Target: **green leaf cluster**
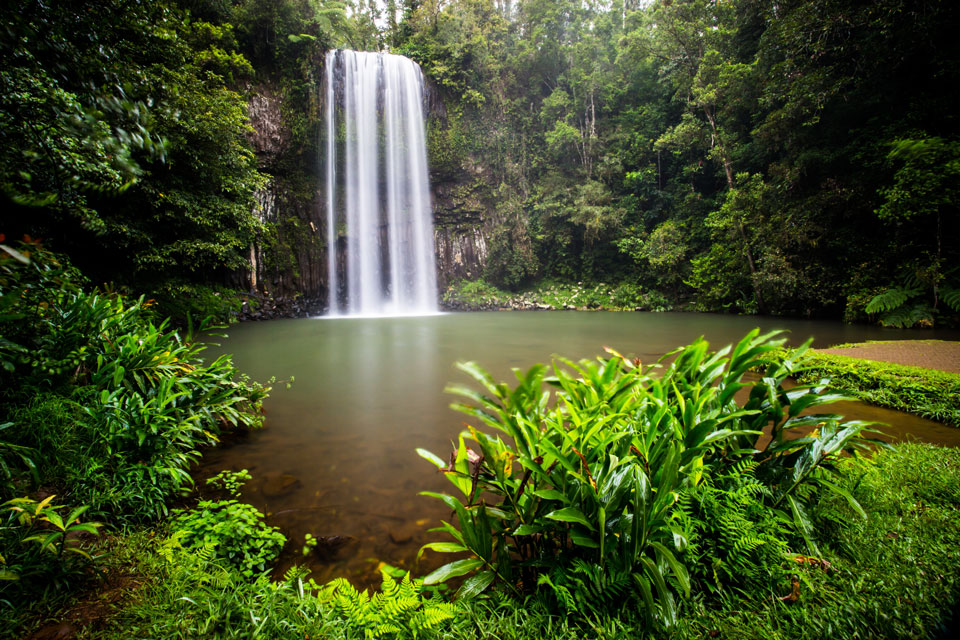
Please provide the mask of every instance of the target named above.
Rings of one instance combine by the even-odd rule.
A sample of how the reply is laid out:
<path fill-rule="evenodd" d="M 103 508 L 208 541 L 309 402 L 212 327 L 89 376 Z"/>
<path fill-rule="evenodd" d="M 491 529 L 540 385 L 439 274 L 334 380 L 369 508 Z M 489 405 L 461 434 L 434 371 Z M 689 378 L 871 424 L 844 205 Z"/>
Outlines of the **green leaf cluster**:
<path fill-rule="evenodd" d="M 186 552 L 208 548 L 209 560 L 220 560 L 237 569 L 242 575 L 251 578 L 270 570 L 286 542 L 286 537 L 276 528 L 266 524 L 262 513 L 252 506 L 235 500 L 220 501 L 201 501 L 195 508 L 175 511 L 169 526 L 175 531 L 176 541 Z"/>
<path fill-rule="evenodd" d="M 202 447 L 218 442 L 218 434 L 232 428 L 255 428 L 261 425 L 260 404 L 269 389 L 243 378 L 226 355 L 206 362 L 200 357 L 206 347 L 191 335 L 183 336 L 167 328 L 167 320 L 158 322 L 145 299 L 132 301 L 113 293 L 83 291 L 54 257 L 37 245 L 22 245 L 20 253 L 30 259 L 27 265 L 9 256 L 0 257 L 0 291 L 3 309 L 0 325 L 5 341 L 0 348 L 3 407 L 2 420 L 13 424 L 2 431 L 4 464 L 7 486 L 55 485 L 68 500 L 90 504 L 95 513 L 110 513 L 119 518 L 145 519 L 166 513 L 166 499 L 193 482 L 188 471 Z"/>
<path fill-rule="evenodd" d="M 102 524 L 97 522 L 83 522 L 81 516 L 89 509 L 87 505 L 72 509 L 65 517 L 61 512 L 66 506 L 53 504 L 54 494 L 39 501 L 26 497 L 10 499 L 0 505 L 0 540 L 3 550 L 0 554 L 0 599 L 6 602 L 42 594 L 46 597 L 53 591 L 66 588 L 83 580 L 84 574 L 95 562 L 95 558 L 79 545 L 78 535 L 98 536 Z"/>
<path fill-rule="evenodd" d="M 444 521 L 439 530 L 454 541 L 429 543 L 420 550 L 470 554 L 435 571 L 424 579 L 430 584 L 473 573 L 460 589 L 463 596 L 481 592 L 495 582 L 519 593 L 545 583 L 561 596 L 568 580 L 554 578 L 551 572 L 591 571 L 575 560 L 599 566 L 618 585 L 617 576 L 630 575 L 631 596 L 647 619 L 669 627 L 676 623 L 676 596 L 691 594 L 691 562 L 699 556 L 687 549 L 716 525 L 689 525 L 694 512 L 682 508 L 697 496 L 717 500 L 719 491 L 734 491 L 723 508 L 741 519 L 728 525 L 740 535 L 738 553 L 747 555 L 759 547 L 757 512 L 745 501 L 752 497 L 782 525 L 783 537 L 770 530 L 772 548 L 782 551 L 792 539 L 819 553 L 811 532 L 808 505 L 822 492 L 851 496 L 832 481 L 839 457 L 864 446 L 868 424 L 810 410 L 843 397 L 828 392 L 824 382 L 785 389 L 784 380 L 803 368 L 804 347 L 783 357 L 774 355 L 784 340 L 753 331 L 737 344 L 712 353 L 702 339 L 668 354 L 672 360 L 648 369 L 618 355 L 595 362 L 558 360 L 550 377 L 542 364 L 517 374 L 517 387 L 496 382 L 475 362 L 458 365 L 480 385 L 480 391 L 456 384 L 448 389 L 469 401 L 453 406 L 491 429 L 491 433 L 472 426 L 460 436 L 448 462 L 424 450 L 417 451 L 441 470 L 457 489 L 457 495 L 424 492 L 443 501 L 452 511 L 456 524 Z M 734 571 L 747 564 L 705 544 L 710 561 Z M 758 381 L 744 382 L 744 375 L 755 368 L 763 372 Z M 725 483 L 740 480 L 746 488 L 726 488 Z M 758 482 L 742 479 L 748 471 L 757 473 Z"/>

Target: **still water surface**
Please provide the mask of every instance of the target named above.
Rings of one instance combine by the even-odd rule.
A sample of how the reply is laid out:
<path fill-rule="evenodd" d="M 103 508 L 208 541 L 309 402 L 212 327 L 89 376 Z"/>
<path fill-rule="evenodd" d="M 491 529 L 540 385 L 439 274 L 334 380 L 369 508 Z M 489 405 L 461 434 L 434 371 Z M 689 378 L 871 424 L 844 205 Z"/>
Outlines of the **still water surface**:
<path fill-rule="evenodd" d="M 453 367 L 456 361 L 476 360 L 498 379 L 512 380 L 511 368 L 549 361 L 554 354 L 577 360 L 603 354 L 604 345 L 650 364 L 666 352 L 704 335 L 715 349 L 736 341 L 756 325 L 763 330 L 786 329 L 795 346 L 812 335 L 815 347 L 868 340 L 957 338 L 955 334 L 903 331 L 828 322 L 704 314 L 585 312 L 495 312 L 452 314 L 425 317 L 283 320 L 234 326 L 215 352 L 231 352 L 238 367 L 256 380 L 296 378 L 291 390 L 278 383 L 266 403 L 266 428 L 228 446 L 206 453 L 200 475 L 209 477 L 222 469 L 248 469 L 254 477 L 245 487 L 243 499 L 267 513 L 269 522 L 280 527 L 289 539 L 281 569 L 298 559 L 305 532 L 324 539 L 320 552 L 307 558 L 318 581 L 344 575 L 357 584 L 379 584 L 379 562 L 412 569 L 420 575 L 445 561 L 430 552 L 415 566 L 416 551 L 422 543 L 443 538 L 425 531 L 450 515 L 438 500 L 416 495 L 423 490 L 454 490 L 448 482 L 414 452 L 420 446 L 446 459 L 466 417 L 447 408 L 454 398 L 442 392 L 448 382 L 470 382 Z M 855 403 L 837 403 L 831 410 L 851 417 L 887 422 L 894 437 L 960 445 L 960 430 L 899 413 Z"/>

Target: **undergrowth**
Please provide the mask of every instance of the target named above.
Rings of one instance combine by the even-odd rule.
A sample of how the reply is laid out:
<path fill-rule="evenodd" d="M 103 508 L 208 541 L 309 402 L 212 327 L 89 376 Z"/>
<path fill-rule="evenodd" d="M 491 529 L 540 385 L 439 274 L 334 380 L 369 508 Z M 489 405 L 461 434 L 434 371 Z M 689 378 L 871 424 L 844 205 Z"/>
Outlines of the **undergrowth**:
<path fill-rule="evenodd" d="M 608 638 L 670 638 L 693 640 L 716 637 L 764 640 L 898 638 L 952 638 L 956 627 L 952 615 L 960 588 L 960 451 L 924 444 L 902 444 L 871 459 L 850 459 L 840 467 L 841 481 L 868 513 L 866 521 L 856 516 L 845 498 L 827 497 L 815 511 L 816 537 L 824 554 L 813 562 L 808 555 L 786 558 L 767 566 L 783 578 L 769 585 L 720 583 L 720 587 L 679 602 L 677 624 L 668 635 L 648 628 L 636 607 L 617 608 L 617 602 L 596 602 L 589 569 L 573 573 L 567 589 L 574 593 L 578 577 L 583 591 L 572 617 L 546 593 L 519 598 L 500 591 L 455 602 L 454 618 L 438 628 L 419 628 L 416 638 L 456 640 L 506 640 Z M 314 584 L 295 568 L 278 580 L 263 574 L 252 580 L 219 561 L 192 553 L 178 553 L 168 560 L 161 552 L 164 539 L 151 530 L 131 530 L 127 535 L 103 540 L 96 548 L 108 573 L 131 570 L 148 577 L 126 594 L 114 617 L 97 629 L 81 630 L 80 638 L 187 638 L 366 639 L 370 625 L 351 623 L 351 617 L 331 598 L 332 588 Z M 380 635 L 384 638 L 414 638 L 411 628 Z M 353 588 L 338 580 L 335 586 L 358 598 Z M 433 599 L 425 596 L 419 607 Z"/>
<path fill-rule="evenodd" d="M 516 293 L 502 290 L 482 280 L 474 281 L 463 280 L 451 284 L 441 298 L 447 307 L 464 310 L 517 309 L 590 310 L 627 310 L 664 311 L 672 309 L 672 304 L 660 292 L 643 290 L 639 285 L 627 282 L 615 284 L 599 283 L 592 284 L 543 281 L 534 288 Z"/>

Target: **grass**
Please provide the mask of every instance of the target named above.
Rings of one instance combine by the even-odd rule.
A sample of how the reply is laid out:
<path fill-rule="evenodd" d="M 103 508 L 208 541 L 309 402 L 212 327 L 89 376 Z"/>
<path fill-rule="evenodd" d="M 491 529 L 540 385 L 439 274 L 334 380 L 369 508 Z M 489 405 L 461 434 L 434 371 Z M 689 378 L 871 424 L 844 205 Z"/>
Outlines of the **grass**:
<path fill-rule="evenodd" d="M 811 383 L 823 378 L 830 378 L 834 387 L 872 404 L 914 414 L 960 428 L 960 374 L 897 364 L 859 359 L 847 356 L 809 352 L 809 366 L 798 378 L 800 382 Z"/>
<path fill-rule="evenodd" d="M 819 542 L 829 569 L 784 559 L 782 575 L 772 576 L 768 584 L 747 589 L 699 590 L 703 595 L 683 601 L 677 629 L 648 632 L 637 611 L 626 609 L 616 615 L 583 613 L 579 618 L 554 614 L 535 596 L 522 601 L 498 594 L 462 603 L 455 621 L 417 637 L 457 640 L 556 638 L 560 639 L 668 637 L 689 640 L 711 637 L 774 640 L 828 638 L 951 638 L 955 623 L 951 617 L 960 589 L 960 451 L 922 444 L 902 444 L 869 460 L 848 460 L 843 469 L 843 482 L 868 513 L 867 521 L 857 517 L 843 499 L 823 498 L 815 514 Z M 91 581 L 95 593 L 104 584 L 121 584 L 122 595 L 112 606 L 98 610 L 102 618 L 77 627 L 80 638 L 247 638 L 348 639 L 364 637 L 361 630 L 352 627 L 329 605 L 321 601 L 302 580 L 274 581 L 265 576 L 251 582 L 238 572 L 189 554 L 171 560 L 164 557 L 166 532 L 141 529 L 101 541 L 99 550 L 108 556 L 104 567 L 108 576 L 127 575 L 127 580 Z M 82 599 L 46 619 L 84 621 L 78 612 L 91 607 Z M 797 579 L 796 602 L 785 601 L 793 576 Z M 22 635 L 43 625 L 37 622 L 19 630 Z M 15 632 L 2 637 L 23 637 Z"/>

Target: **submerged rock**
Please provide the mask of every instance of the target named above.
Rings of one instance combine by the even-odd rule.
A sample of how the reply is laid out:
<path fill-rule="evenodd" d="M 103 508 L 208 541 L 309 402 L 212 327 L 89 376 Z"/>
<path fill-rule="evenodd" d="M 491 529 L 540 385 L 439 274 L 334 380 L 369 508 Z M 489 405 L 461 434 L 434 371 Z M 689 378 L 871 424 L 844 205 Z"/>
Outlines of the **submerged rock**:
<path fill-rule="evenodd" d="M 341 548 L 355 541 L 354 536 L 329 535 L 331 536 L 321 536 L 317 537 L 317 544 L 313 552 L 320 559 L 324 561 L 329 561 L 334 557 Z"/>
<path fill-rule="evenodd" d="M 388 533 L 389 538 L 394 545 L 406 545 L 413 541 L 415 535 L 421 530 L 411 524 L 406 526 L 402 525 L 398 527 L 390 529 Z"/>
<path fill-rule="evenodd" d="M 284 496 L 294 492 L 301 487 L 301 481 L 295 476 L 288 474 L 267 474 L 264 479 L 264 483 L 261 489 L 263 495 L 271 498 Z"/>

